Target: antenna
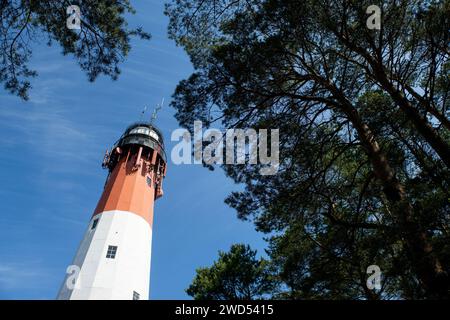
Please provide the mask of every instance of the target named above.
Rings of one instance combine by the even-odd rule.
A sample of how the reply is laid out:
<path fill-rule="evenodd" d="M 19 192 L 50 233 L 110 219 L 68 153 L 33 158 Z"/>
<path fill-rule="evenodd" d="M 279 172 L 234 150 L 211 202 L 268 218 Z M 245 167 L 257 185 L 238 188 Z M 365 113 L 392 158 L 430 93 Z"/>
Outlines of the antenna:
<path fill-rule="evenodd" d="M 144 106 L 144 108 L 142 112 L 141 113 L 140 120 L 142 120 L 147 109 L 147 106 Z"/>
<path fill-rule="evenodd" d="M 156 121 L 157 114 L 159 110 L 163 107 L 164 103 L 164 98 L 162 98 L 162 100 L 161 104 L 157 104 L 157 105 L 155 109 L 152 114 L 150 122 L 151 125 L 155 119 Z"/>

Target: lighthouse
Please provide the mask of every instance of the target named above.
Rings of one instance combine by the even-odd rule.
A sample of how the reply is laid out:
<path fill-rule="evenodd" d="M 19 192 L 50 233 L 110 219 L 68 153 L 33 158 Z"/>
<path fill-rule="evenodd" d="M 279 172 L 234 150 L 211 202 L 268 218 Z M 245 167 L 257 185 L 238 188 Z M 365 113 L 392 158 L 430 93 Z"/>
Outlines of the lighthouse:
<path fill-rule="evenodd" d="M 130 125 L 110 150 L 106 152 L 102 166 L 109 171 L 102 195 L 96 207 L 74 258 L 72 265 L 68 267 L 66 276 L 57 297 L 58 299 L 107 300 L 136 300 L 149 298 L 150 268 L 154 202 L 163 195 L 162 183 L 166 173 L 166 159 L 162 134 L 152 123 L 141 122 Z"/>

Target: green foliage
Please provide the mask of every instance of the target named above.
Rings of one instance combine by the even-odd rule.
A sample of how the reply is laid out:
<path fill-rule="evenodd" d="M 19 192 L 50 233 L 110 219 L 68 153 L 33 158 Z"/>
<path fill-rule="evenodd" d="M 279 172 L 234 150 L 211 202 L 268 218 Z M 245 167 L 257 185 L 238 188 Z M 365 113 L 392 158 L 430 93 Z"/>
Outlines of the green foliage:
<path fill-rule="evenodd" d="M 36 71 L 29 69 L 28 62 L 32 54 L 32 44 L 46 41 L 49 46 L 56 42 L 61 46 L 63 55 L 73 55 L 82 70 L 86 72 L 89 81 L 93 81 L 102 73 L 116 80 L 120 72 L 119 65 L 127 56 L 131 48 L 130 44 L 131 38 L 136 36 L 147 40 L 151 36 L 139 28 L 129 28 L 125 18 L 126 14 L 135 12 L 128 0 L 123 1 L 107 0 L 93 0 L 59 1 L 47 0 L 43 1 L 31 0 L 0 0 L 0 7 L 1 18 L 0 31 L 2 42 L 0 49 L 0 82 L 4 83 L 5 89 L 25 100 L 28 100 L 28 92 L 31 87 L 30 78 L 37 75 Z M 81 30 L 66 28 L 67 13 L 66 8 L 71 5 L 79 5 L 81 12 Z"/>
<path fill-rule="evenodd" d="M 387 3 L 382 1 L 282 0 L 234 1 L 195 0 L 181 1 L 174 0 L 165 7 L 170 18 L 169 35 L 190 54 L 196 72 L 177 86 L 172 104 L 180 125 L 191 129 L 194 120 L 220 124 L 226 128 L 278 128 L 280 132 L 280 168 L 275 176 L 260 176 L 258 165 L 222 166 L 227 175 L 245 186 L 245 191 L 232 193 L 225 201 L 238 212 L 238 218 L 253 220 L 257 230 L 268 233 L 270 262 L 285 290 L 271 294 L 278 298 L 347 299 L 444 298 L 450 297 L 449 228 L 449 205 L 450 123 L 447 116 L 448 102 L 449 14 L 449 1 L 428 1 L 400 0 Z M 383 273 L 382 290 L 367 290 L 367 267 L 373 264 L 379 265 Z M 368 30 L 366 8 L 374 3 L 382 8 L 382 30 Z"/>
<path fill-rule="evenodd" d="M 273 293 L 276 287 L 276 283 L 272 277 L 266 260 L 256 258 L 256 251 L 251 250 L 249 246 L 236 244 L 232 246 L 229 252 L 219 252 L 219 259 L 210 267 L 197 269 L 197 275 L 186 292 L 195 299 L 198 300 L 212 299 L 217 300 L 243 300 L 264 299 L 268 293 Z"/>

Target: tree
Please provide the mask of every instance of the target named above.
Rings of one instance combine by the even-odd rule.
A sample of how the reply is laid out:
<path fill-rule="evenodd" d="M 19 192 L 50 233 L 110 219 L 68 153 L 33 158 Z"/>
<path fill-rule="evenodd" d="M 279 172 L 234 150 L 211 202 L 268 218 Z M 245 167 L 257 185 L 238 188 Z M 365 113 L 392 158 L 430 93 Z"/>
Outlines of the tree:
<path fill-rule="evenodd" d="M 29 69 L 28 62 L 32 54 L 32 44 L 45 40 L 49 46 L 56 42 L 61 46 L 63 55 L 71 54 L 75 57 L 82 70 L 86 72 L 90 81 L 94 81 L 100 74 L 105 74 L 116 80 L 120 73 L 119 64 L 129 54 L 131 37 L 136 36 L 147 40 L 151 36 L 140 28 L 129 28 L 125 19 L 125 14 L 135 12 L 129 0 L 121 1 L 104 0 L 96 1 L 92 0 L 58 1 L 46 0 L 42 1 L 32 0 L 0 0 L 0 12 L 1 16 L 0 33 L 2 40 L 0 47 L 0 82 L 4 83 L 5 89 L 25 100 L 28 100 L 28 92 L 31 87 L 30 78 L 37 75 L 36 71 Z M 66 21 L 69 17 L 66 9 L 72 5 L 78 5 L 81 12 L 81 30 L 66 28 Z"/>
<path fill-rule="evenodd" d="M 174 1 L 165 8 L 170 18 L 169 35 L 187 50 L 197 71 L 177 86 L 172 104 L 177 110 L 177 120 L 190 130 L 194 120 L 202 120 L 207 124 L 219 122 L 226 128 L 280 128 L 280 168 L 277 176 L 259 176 L 257 166 L 223 166 L 226 173 L 237 182 L 246 184 L 246 191 L 233 193 L 227 200 L 243 219 L 253 217 L 258 230 L 266 232 L 279 232 L 282 238 L 300 239 L 298 234 L 288 230 L 301 230 L 314 246 L 294 256 L 298 263 L 309 253 L 308 263 L 301 266 L 323 265 L 333 257 L 322 253 L 334 253 L 334 259 L 344 261 L 344 265 L 333 264 L 335 273 L 351 277 L 358 275 L 359 289 L 339 296 L 371 298 L 361 277 L 367 266 L 361 265 L 358 270 L 349 267 L 352 261 L 380 260 L 381 255 L 392 285 L 385 297 L 442 298 L 450 296 L 448 246 L 443 245 L 448 239 L 449 136 L 447 112 L 449 37 L 448 1 L 392 1 L 386 4 L 378 3 L 383 9 L 382 30 L 376 31 L 366 28 L 366 9 L 374 1 L 284 1 L 278 0 L 242 1 Z M 282 266 L 294 249 L 280 250 L 275 243 L 284 243 L 273 238 L 275 260 Z M 336 285 L 330 281 L 320 283 L 323 272 L 312 278 L 323 290 L 314 290 L 316 296 Z M 311 281 L 313 273 L 308 273 L 304 281 Z"/>
<path fill-rule="evenodd" d="M 266 260 L 256 258 L 256 251 L 253 251 L 248 245 L 236 244 L 231 246 L 230 252 L 219 252 L 219 258 L 210 268 L 198 268 L 195 279 L 186 291 L 191 296 L 197 300 L 211 299 L 218 300 L 245 300 L 264 299 L 267 293 L 273 292 L 276 284 L 272 278 Z"/>

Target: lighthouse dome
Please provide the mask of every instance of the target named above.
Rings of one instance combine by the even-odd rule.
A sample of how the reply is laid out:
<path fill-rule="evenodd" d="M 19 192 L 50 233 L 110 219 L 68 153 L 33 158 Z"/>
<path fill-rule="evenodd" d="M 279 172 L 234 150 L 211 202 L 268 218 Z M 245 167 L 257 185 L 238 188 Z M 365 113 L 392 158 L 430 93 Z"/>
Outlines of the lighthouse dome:
<path fill-rule="evenodd" d="M 144 122 L 139 122 L 131 125 L 125 130 L 124 136 L 127 135 L 131 135 L 136 134 L 145 135 L 157 141 L 161 144 L 163 144 L 163 137 L 160 131 L 157 127 L 152 124 Z"/>
<path fill-rule="evenodd" d="M 147 122 L 139 122 L 131 125 L 127 128 L 122 136 L 116 144 L 116 147 L 122 147 L 128 145 L 139 145 L 148 147 L 159 152 L 165 161 L 164 143 L 162 134 L 160 130 L 155 126 Z"/>

